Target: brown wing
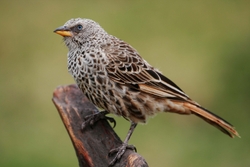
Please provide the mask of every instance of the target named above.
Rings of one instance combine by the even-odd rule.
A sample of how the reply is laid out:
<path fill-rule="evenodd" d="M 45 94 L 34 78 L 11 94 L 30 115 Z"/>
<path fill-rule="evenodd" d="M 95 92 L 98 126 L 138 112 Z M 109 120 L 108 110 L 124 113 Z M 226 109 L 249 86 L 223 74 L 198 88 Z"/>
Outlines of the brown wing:
<path fill-rule="evenodd" d="M 109 62 L 106 68 L 109 77 L 115 82 L 121 84 L 125 84 L 138 90 L 139 91 L 154 95 L 159 97 L 172 99 L 177 103 L 181 104 L 190 110 L 194 114 L 200 117 L 212 125 L 216 127 L 231 137 L 237 136 L 240 137 L 239 135 L 232 125 L 220 117 L 203 108 L 198 104 L 192 100 L 174 83 L 169 79 L 163 75 L 157 70 L 155 69 L 144 60 L 140 56 L 135 49 L 134 49 L 129 45 L 122 41 L 121 41 L 114 37 L 117 42 L 103 47 L 109 60 Z"/>
<path fill-rule="evenodd" d="M 110 78 L 115 82 L 122 84 L 132 85 L 136 85 L 136 87 L 139 87 L 141 91 L 161 97 L 169 98 L 186 100 L 190 100 L 188 96 L 173 82 L 169 79 L 164 76 L 157 70 L 150 65 L 138 54 L 136 50 L 126 43 L 122 41 L 115 39 L 119 42 L 109 45 L 103 46 L 103 48 L 107 54 L 105 55 L 109 58 L 109 62 L 106 69 Z"/>

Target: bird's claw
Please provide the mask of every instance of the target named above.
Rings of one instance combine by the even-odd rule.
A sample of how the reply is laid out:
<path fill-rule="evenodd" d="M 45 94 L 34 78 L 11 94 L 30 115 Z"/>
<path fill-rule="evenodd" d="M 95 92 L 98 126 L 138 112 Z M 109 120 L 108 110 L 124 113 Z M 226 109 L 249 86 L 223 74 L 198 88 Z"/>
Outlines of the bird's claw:
<path fill-rule="evenodd" d="M 115 153 L 116 153 L 115 157 L 113 159 L 109 164 L 109 167 L 113 166 L 116 162 L 120 160 L 123 154 L 125 153 L 126 149 L 130 149 L 136 152 L 137 152 L 136 147 L 132 145 L 129 145 L 125 143 L 124 143 L 119 147 L 115 148 L 111 150 L 110 149 L 109 156 L 110 156 L 114 154 Z"/>
<path fill-rule="evenodd" d="M 111 123 L 113 123 L 113 128 L 117 127 L 116 126 L 116 122 L 114 118 L 105 116 L 105 119 L 109 121 Z"/>
<path fill-rule="evenodd" d="M 105 115 L 109 113 L 106 111 L 102 111 L 104 112 L 100 112 L 89 115 L 84 118 L 86 120 L 82 123 L 81 127 L 82 131 L 85 127 L 90 126 L 92 127 L 97 121 L 101 119 L 105 119 L 109 121 L 109 122 L 114 124 L 113 127 L 114 129 L 116 125 L 116 122 L 114 118 L 108 117 Z"/>

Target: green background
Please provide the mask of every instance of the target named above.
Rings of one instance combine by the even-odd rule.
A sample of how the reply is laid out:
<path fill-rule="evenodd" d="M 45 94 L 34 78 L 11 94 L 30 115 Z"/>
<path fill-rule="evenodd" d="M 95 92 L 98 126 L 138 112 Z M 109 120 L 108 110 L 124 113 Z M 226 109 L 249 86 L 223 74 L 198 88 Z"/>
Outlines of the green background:
<path fill-rule="evenodd" d="M 75 83 L 67 71 L 66 57 L 67 49 L 60 36 L 53 33 L 54 29 L 62 25 L 71 18 L 80 17 L 93 19 L 99 23 L 105 30 L 129 43 L 151 64 L 159 69 L 168 77 L 180 86 L 191 98 L 235 125 L 242 138 L 231 139 L 210 125 L 195 116 L 184 116 L 162 112 L 150 120 L 148 124 L 138 126 L 130 141 L 135 146 L 151 167 L 167 167 L 195 166 L 209 167 L 213 166 L 228 167 L 243 167 L 250 166 L 250 88 L 250 0 L 213 0 L 209 1 L 201 0 L 153 1 L 133 0 L 121 1 L 105 1 L 101 0 L 83 1 L 66 0 L 44 1 L 11 1 L 1 0 L 0 5 L 0 70 L 0 167 L 16 166 L 23 167 L 31 166 L 42 167 L 59 167 L 79 166 L 69 137 L 51 100 L 53 91 L 57 86 Z M 122 118 L 115 117 L 118 124 L 115 130 L 123 140 L 124 139 L 130 124 Z"/>

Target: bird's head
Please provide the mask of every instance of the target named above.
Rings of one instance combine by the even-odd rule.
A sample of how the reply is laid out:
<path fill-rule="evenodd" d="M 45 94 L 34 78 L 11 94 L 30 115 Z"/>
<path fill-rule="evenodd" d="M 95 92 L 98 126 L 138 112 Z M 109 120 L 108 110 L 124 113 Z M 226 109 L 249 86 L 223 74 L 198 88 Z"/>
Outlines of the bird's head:
<path fill-rule="evenodd" d="M 67 45 L 69 49 L 73 49 L 73 48 L 83 44 L 87 41 L 91 40 L 91 38 L 96 38 L 97 32 L 101 32 L 99 31 L 105 32 L 101 27 L 99 24 L 92 20 L 88 19 L 77 18 L 75 19 L 71 19 L 68 21 L 62 26 L 54 30 L 54 32 L 64 37 L 65 44 Z"/>

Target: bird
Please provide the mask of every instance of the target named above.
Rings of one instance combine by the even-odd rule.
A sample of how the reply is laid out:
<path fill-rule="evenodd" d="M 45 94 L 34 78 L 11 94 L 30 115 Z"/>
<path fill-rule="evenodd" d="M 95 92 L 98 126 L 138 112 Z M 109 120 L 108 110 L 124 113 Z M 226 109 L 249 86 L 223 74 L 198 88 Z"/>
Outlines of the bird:
<path fill-rule="evenodd" d="M 109 113 L 121 116 L 130 121 L 130 128 L 124 142 L 121 146 L 110 151 L 112 153 L 116 152 L 115 158 L 110 162 L 110 166 L 114 165 L 122 156 L 127 148 L 134 149 L 128 142 L 131 136 L 138 123 L 146 123 L 149 118 L 161 112 L 167 112 L 176 113 L 184 115 L 196 115 L 231 137 L 237 136 L 240 137 L 234 126 L 222 118 L 206 109 L 188 96 L 183 90 L 156 68 L 152 66 L 144 59 L 140 55 L 136 49 L 124 41 L 108 33 L 96 22 L 90 19 L 82 18 L 74 18 L 69 20 L 62 26 L 55 29 L 54 32 L 62 36 L 65 43 L 69 50 L 67 55 L 68 71 L 73 77 L 77 85 L 87 98 L 97 107 L 104 109 L 104 115 Z"/>

